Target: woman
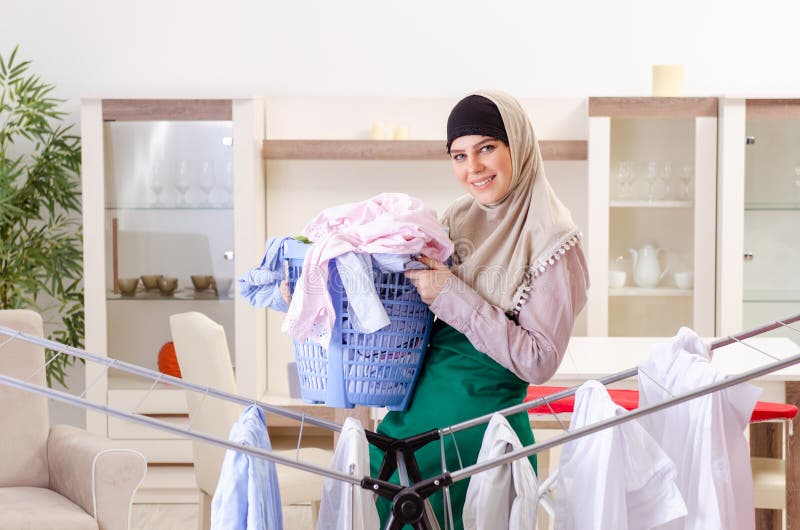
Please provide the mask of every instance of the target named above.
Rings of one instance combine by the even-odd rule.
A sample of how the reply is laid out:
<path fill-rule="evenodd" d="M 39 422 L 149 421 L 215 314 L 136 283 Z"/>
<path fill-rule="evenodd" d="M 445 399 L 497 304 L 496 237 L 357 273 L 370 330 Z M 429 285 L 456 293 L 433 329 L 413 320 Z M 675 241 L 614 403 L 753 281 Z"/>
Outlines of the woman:
<path fill-rule="evenodd" d="M 482 92 L 465 97 L 453 109 L 447 122 L 447 147 L 456 177 L 467 193 L 448 208 L 443 220 L 455 245 L 452 269 L 432 259 L 418 258 L 430 268 L 405 273 L 437 318 L 411 406 L 407 412 L 388 412 L 377 431 L 398 439 L 450 425 L 523 402 L 529 383 L 542 384 L 554 374 L 564 355 L 576 317 L 585 304 L 588 274 L 577 230 L 568 211 L 556 197 L 545 176 L 538 144 L 527 116 L 517 101 L 504 93 Z M 486 424 L 456 433 L 445 437 L 446 467 L 450 472 L 476 463 Z M 442 473 L 441 446 L 434 441 L 415 453 L 424 479 Z M 449 487 L 455 528 L 463 528 L 461 517 L 468 481 L 463 480 Z M 524 446 L 534 442 L 527 414 L 523 412 L 507 418 Z M 445 512 L 440 491 L 429 498 L 442 528 Z M 376 477 L 384 454 L 371 446 L 371 474 Z M 388 517 L 390 502 L 379 498 L 378 505 L 383 525 Z"/>

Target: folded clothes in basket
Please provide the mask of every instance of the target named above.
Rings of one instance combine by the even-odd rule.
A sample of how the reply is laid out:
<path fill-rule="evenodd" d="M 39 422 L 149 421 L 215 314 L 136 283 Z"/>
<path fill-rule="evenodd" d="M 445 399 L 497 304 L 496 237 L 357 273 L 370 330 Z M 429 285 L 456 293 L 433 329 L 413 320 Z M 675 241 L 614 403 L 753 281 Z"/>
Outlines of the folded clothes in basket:
<path fill-rule="evenodd" d="M 407 270 L 424 268 L 424 265 L 408 254 L 375 254 L 371 255 L 352 252 L 348 252 L 335 258 L 336 265 L 348 302 L 348 313 L 350 324 L 355 330 L 364 333 L 372 333 L 389 325 L 390 321 L 378 292 L 375 288 L 375 275 L 384 272 L 402 272 Z"/>
<path fill-rule="evenodd" d="M 303 235 L 314 241 L 305 257 L 302 274 L 298 280 L 282 329 L 296 340 L 302 342 L 309 339 L 328 349 L 335 316 L 335 312 L 328 288 L 328 261 L 349 252 L 376 254 L 399 254 L 422 255 L 446 262 L 452 252 L 453 246 L 443 226 L 439 223 L 435 211 L 427 207 L 419 200 L 404 194 L 385 193 L 361 202 L 343 205 L 327 209 L 310 222 L 303 231 Z"/>

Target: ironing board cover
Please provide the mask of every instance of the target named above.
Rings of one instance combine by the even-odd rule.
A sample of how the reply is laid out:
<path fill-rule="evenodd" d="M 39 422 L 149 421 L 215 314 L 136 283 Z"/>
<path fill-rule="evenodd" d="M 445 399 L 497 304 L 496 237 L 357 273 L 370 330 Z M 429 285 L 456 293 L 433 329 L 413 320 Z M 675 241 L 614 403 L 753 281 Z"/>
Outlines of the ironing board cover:
<path fill-rule="evenodd" d="M 751 422 L 756 422 L 774 420 L 791 420 L 798 414 L 798 407 L 789 404 L 758 401 L 751 415 Z M 637 390 L 616 389 L 608 389 L 609 395 L 614 402 L 627 410 L 632 410 L 638 408 L 639 394 Z M 532 386 L 528 387 L 526 402 L 566 390 L 566 387 L 548 386 Z M 574 395 L 551 403 L 549 403 L 555 413 L 572 413 L 574 406 Z M 529 410 L 529 414 L 550 414 L 551 412 L 547 405 L 543 405 Z"/>

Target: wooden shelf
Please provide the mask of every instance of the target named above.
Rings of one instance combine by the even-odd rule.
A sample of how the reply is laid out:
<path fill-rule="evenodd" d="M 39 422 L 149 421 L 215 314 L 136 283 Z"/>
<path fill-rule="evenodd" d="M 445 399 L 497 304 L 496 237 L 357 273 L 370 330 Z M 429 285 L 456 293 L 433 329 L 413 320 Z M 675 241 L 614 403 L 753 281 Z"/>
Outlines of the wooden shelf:
<path fill-rule="evenodd" d="M 679 297 L 692 296 L 693 292 L 691 289 L 682 289 L 666 287 L 647 288 L 633 287 L 624 287 L 620 288 L 609 288 L 609 296 L 626 297 Z"/>
<path fill-rule="evenodd" d="M 718 117 L 718 99 L 711 97 L 694 98 L 689 97 L 670 98 L 666 97 L 592 97 L 589 100 L 589 117 L 596 117 L 604 116 L 617 118 L 626 117 L 650 117 L 673 118 Z"/>
<path fill-rule="evenodd" d="M 746 99 L 746 119 L 796 119 L 800 118 L 800 99 Z"/>
<path fill-rule="evenodd" d="M 102 121 L 232 121 L 232 100 L 227 99 L 102 99 Z"/>
<path fill-rule="evenodd" d="M 690 201 L 666 201 L 662 200 L 658 201 L 638 200 L 613 200 L 609 202 L 609 206 L 613 208 L 693 208 L 693 203 Z"/>
<path fill-rule="evenodd" d="M 264 140 L 262 148 L 262 158 L 266 160 L 447 160 L 444 140 L 324 140 L 310 139 L 308 140 Z M 553 161 L 578 161 L 587 160 L 587 142 L 583 140 L 544 140 L 539 142 L 543 159 Z"/>

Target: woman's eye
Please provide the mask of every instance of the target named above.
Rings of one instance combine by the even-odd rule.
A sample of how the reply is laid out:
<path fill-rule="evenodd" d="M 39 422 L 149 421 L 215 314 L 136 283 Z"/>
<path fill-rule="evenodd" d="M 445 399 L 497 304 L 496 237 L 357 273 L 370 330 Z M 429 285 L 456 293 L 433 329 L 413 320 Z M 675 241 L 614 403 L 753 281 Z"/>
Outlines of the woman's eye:
<path fill-rule="evenodd" d="M 481 152 L 486 152 L 490 151 L 494 149 L 494 145 L 490 144 L 487 144 L 481 147 Z"/>
<path fill-rule="evenodd" d="M 459 161 L 464 159 L 465 155 L 460 153 L 458 154 L 452 155 L 452 159 L 456 161 Z"/>

